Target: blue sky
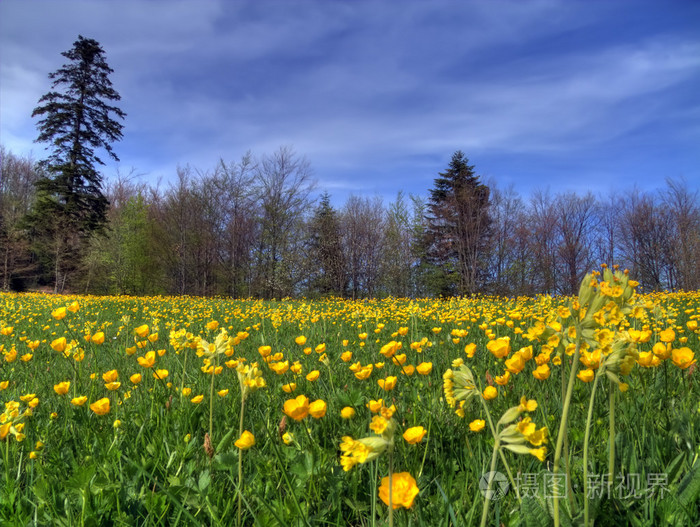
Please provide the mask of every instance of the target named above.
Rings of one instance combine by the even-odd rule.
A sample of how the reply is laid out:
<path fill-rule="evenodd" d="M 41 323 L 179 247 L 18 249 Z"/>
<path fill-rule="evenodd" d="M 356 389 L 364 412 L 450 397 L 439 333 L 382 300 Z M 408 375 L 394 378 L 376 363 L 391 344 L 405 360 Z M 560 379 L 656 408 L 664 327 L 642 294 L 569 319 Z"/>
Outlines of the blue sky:
<path fill-rule="evenodd" d="M 106 176 L 135 169 L 148 183 L 166 185 L 180 165 L 207 171 L 220 160 L 237 161 L 247 151 L 260 156 L 286 144 L 308 159 L 320 189 L 329 191 L 339 203 L 352 193 L 391 199 L 398 190 L 425 195 L 438 172 L 445 169 L 453 152 L 461 148 L 482 178 L 529 195 L 535 188 L 602 192 L 660 188 L 666 177 L 686 179 L 692 188 L 700 188 L 700 1 L 591 0 L 371 1 L 164 0 L 3 0 L 0 4 L 0 143 L 15 153 L 42 158 L 44 145 L 32 143 L 38 132 L 31 113 L 41 95 L 51 88 L 47 75 L 66 62 L 60 53 L 70 49 L 79 34 L 99 41 L 113 70 L 112 82 L 122 97 L 119 105 L 127 114 L 122 142 L 113 145 L 122 162 L 104 167 Z"/>

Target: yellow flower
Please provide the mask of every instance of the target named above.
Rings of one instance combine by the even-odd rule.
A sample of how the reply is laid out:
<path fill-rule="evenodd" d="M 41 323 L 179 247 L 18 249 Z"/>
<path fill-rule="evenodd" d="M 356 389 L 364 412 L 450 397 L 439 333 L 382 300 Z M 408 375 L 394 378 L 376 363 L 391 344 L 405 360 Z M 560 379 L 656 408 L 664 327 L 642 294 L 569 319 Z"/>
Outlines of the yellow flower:
<path fill-rule="evenodd" d="M 476 345 L 475 343 L 471 343 L 466 345 L 464 351 L 466 354 L 468 358 L 473 358 L 474 355 L 476 351 Z"/>
<path fill-rule="evenodd" d="M 110 410 L 110 400 L 107 398 L 103 398 L 95 402 L 90 405 L 90 409 L 97 415 L 106 415 Z"/>
<path fill-rule="evenodd" d="M 506 356 L 510 353 L 511 349 L 510 342 L 510 337 L 502 337 L 497 339 L 489 341 L 487 344 L 487 349 L 497 358 L 502 358 Z"/>
<path fill-rule="evenodd" d="M 103 373 L 102 377 L 105 383 L 115 382 L 118 378 L 118 371 L 115 369 Z"/>
<path fill-rule="evenodd" d="M 65 381 L 57 384 L 53 387 L 55 392 L 59 395 L 65 395 L 69 390 L 70 386 L 70 382 L 69 381 Z"/>
<path fill-rule="evenodd" d="M 306 379 L 311 382 L 312 382 L 316 381 L 319 377 L 321 373 L 317 370 L 313 370 L 306 375 Z"/>
<path fill-rule="evenodd" d="M 422 426 L 416 426 L 407 429 L 403 435 L 404 440 L 411 444 L 415 444 L 420 443 L 427 432 Z"/>
<path fill-rule="evenodd" d="M 117 429 L 121 427 L 122 423 L 122 421 L 118 419 L 116 419 L 113 423 L 113 428 Z"/>
<path fill-rule="evenodd" d="M 341 354 L 341 360 L 344 362 L 349 362 L 351 359 L 352 361 L 353 352 L 351 351 L 346 351 Z"/>
<path fill-rule="evenodd" d="M 324 417 L 326 413 L 327 409 L 327 405 L 325 401 L 321 400 L 316 400 L 309 405 L 308 411 L 311 416 L 317 419 Z"/>
<path fill-rule="evenodd" d="M 379 379 L 377 382 L 380 387 L 387 391 L 393 390 L 394 389 L 396 385 L 397 379 L 395 376 L 390 376 L 385 379 Z"/>
<path fill-rule="evenodd" d="M 469 423 L 469 427 L 472 432 L 478 432 L 484 429 L 485 425 L 485 421 L 481 419 L 476 419 Z"/>
<path fill-rule="evenodd" d="M 241 434 L 240 438 L 235 441 L 235 446 L 242 450 L 246 450 L 250 448 L 255 445 L 255 438 L 253 434 L 246 430 Z"/>
<path fill-rule="evenodd" d="M 406 365 L 402 367 L 401 372 L 404 375 L 408 376 L 412 376 L 414 373 L 416 369 L 416 367 L 412 365 Z M 379 368 L 379 364 L 375 365 Z M 383 362 L 382 365 L 383 367 Z"/>
<path fill-rule="evenodd" d="M 433 366 L 431 362 L 423 362 L 417 366 L 416 369 L 417 372 L 422 375 L 428 375 L 431 373 Z"/>
<path fill-rule="evenodd" d="M 384 404 L 383 398 L 378 400 L 371 400 L 367 403 L 367 407 L 369 408 L 372 413 L 376 413 L 380 411 Z"/>
<path fill-rule="evenodd" d="M 582 381 L 586 383 L 590 382 L 594 379 L 595 375 L 595 372 L 591 369 L 586 369 L 581 370 L 577 373 L 577 377 Z"/>
<path fill-rule="evenodd" d="M 191 394 L 192 390 L 190 387 L 186 387 L 182 389 L 182 395 L 186 397 L 189 397 Z"/>
<path fill-rule="evenodd" d="M 320 343 L 322 344 L 317 345 L 315 349 L 316 353 L 321 354 L 325 352 L 326 350 L 326 344 L 324 343 Z"/>
<path fill-rule="evenodd" d="M 211 320 L 213 321 L 209 321 L 206 325 L 206 329 L 211 331 L 215 331 L 219 326 L 219 322 L 215 320 Z"/>
<path fill-rule="evenodd" d="M 59 352 L 63 352 L 66 350 L 67 346 L 67 341 L 65 337 L 60 337 L 60 338 L 53 340 L 50 345 L 55 351 Z"/>
<path fill-rule="evenodd" d="M 289 383 L 282 386 L 282 390 L 286 393 L 291 393 L 296 390 L 297 384 L 292 382 L 293 383 Z"/>
<path fill-rule="evenodd" d="M 151 368 L 155 363 L 155 359 L 156 355 L 155 351 L 148 351 L 144 357 L 138 357 L 137 360 L 140 366 L 147 368 Z"/>
<path fill-rule="evenodd" d="M 109 382 L 111 383 L 106 383 L 105 386 L 106 389 L 112 391 L 118 390 L 121 384 L 120 382 Z"/>
<path fill-rule="evenodd" d="M 496 398 L 498 394 L 498 392 L 496 388 L 492 386 L 488 386 L 484 389 L 483 394 L 483 398 L 486 400 L 490 400 Z"/>
<path fill-rule="evenodd" d="M 683 347 L 679 349 L 673 349 L 671 359 L 673 363 L 677 366 L 682 369 L 686 369 L 690 366 L 696 362 L 693 351 L 687 347 Z"/>
<path fill-rule="evenodd" d="M 371 424 L 370 424 L 369 428 L 377 434 L 382 434 L 387 428 L 389 424 L 389 420 L 381 416 L 377 415 L 372 418 Z"/>
<path fill-rule="evenodd" d="M 673 342 L 675 339 L 675 333 L 673 329 L 669 328 L 664 330 L 659 333 L 659 337 L 662 342 L 667 343 Z"/>
<path fill-rule="evenodd" d="M 494 379 L 497 384 L 503 386 L 507 385 L 510 379 L 510 375 L 511 375 L 509 371 L 505 371 L 503 375 L 499 376 L 496 376 Z"/>
<path fill-rule="evenodd" d="M 200 394 L 190 399 L 191 403 L 196 404 L 198 404 L 202 402 L 203 400 L 203 395 Z"/>
<path fill-rule="evenodd" d="M 62 320 L 66 315 L 66 307 L 61 307 L 54 310 L 53 310 L 51 314 L 54 319 L 58 320 Z"/>
<path fill-rule="evenodd" d="M 403 507 L 407 509 L 412 506 L 415 498 L 419 492 L 415 479 L 407 472 L 391 474 L 391 505 L 393 509 L 397 509 Z M 389 476 L 382 478 L 379 493 L 380 498 L 388 507 L 389 503 Z"/>
<path fill-rule="evenodd" d="M 12 426 L 12 422 L 8 420 L 8 422 L 0 426 L 0 440 L 4 440 L 10 432 Z"/>
<path fill-rule="evenodd" d="M 158 369 L 154 372 L 153 377 L 157 379 L 164 379 L 168 377 L 169 373 L 167 369 Z"/>
<path fill-rule="evenodd" d="M 545 363 L 537 367 L 532 373 L 535 378 L 539 380 L 545 380 L 549 378 L 551 371 L 548 365 Z"/>
<path fill-rule="evenodd" d="M 80 306 L 78 302 L 76 301 L 73 302 L 67 306 L 67 310 L 73 312 L 71 313 L 75 313 L 79 310 Z"/>
<path fill-rule="evenodd" d="M 71 400 L 71 404 L 75 405 L 76 406 L 83 406 L 87 400 L 87 396 L 78 396 L 80 397 L 76 397 Z"/>
<path fill-rule="evenodd" d="M 292 434 L 288 432 L 286 433 L 284 433 L 282 437 L 283 442 L 287 445 L 290 445 L 294 440 L 293 434 Z"/>
<path fill-rule="evenodd" d="M 395 365 L 400 366 L 401 366 L 406 362 L 407 358 L 406 354 L 400 354 L 393 357 L 392 356 L 392 361 Z"/>
<path fill-rule="evenodd" d="M 371 374 L 373 370 L 373 364 L 372 366 L 371 364 L 364 367 L 360 370 L 358 371 L 354 374 L 357 379 L 362 380 L 366 380 Z"/>
<path fill-rule="evenodd" d="M 295 338 L 295 343 L 300 346 L 306 345 L 307 339 L 305 336 L 301 335 Z"/>
<path fill-rule="evenodd" d="M 4 390 L 8 388 L 9 385 L 9 381 L 3 381 L 1 382 L 0 383 L 0 390 Z"/>
<path fill-rule="evenodd" d="M 521 372 L 525 365 L 525 361 L 521 354 L 517 352 L 510 358 L 505 360 L 505 366 L 508 371 L 513 374 L 517 374 Z"/>
<path fill-rule="evenodd" d="M 97 345 L 100 345 L 104 343 L 105 337 L 104 332 L 100 331 L 91 336 L 91 342 Z"/>
<path fill-rule="evenodd" d="M 285 414 L 296 421 L 300 421 L 307 417 L 309 410 L 309 399 L 304 395 L 300 395 L 295 398 L 285 401 L 283 409 Z"/>
<path fill-rule="evenodd" d="M 672 344 L 666 344 L 662 342 L 658 342 L 652 347 L 652 351 L 659 359 L 664 360 L 670 357 L 672 353 Z"/>
<path fill-rule="evenodd" d="M 390 341 L 390 342 L 381 347 L 380 352 L 378 352 L 387 358 L 391 358 L 402 346 L 402 344 L 398 342 L 394 341 Z"/>
<path fill-rule="evenodd" d="M 530 449 L 529 453 L 536 457 L 536 458 L 542 462 L 545 460 L 547 449 L 546 447 L 543 447 L 535 449 Z"/>
<path fill-rule="evenodd" d="M 538 405 L 535 399 L 529 400 L 524 396 L 522 396 L 519 407 L 518 406 L 519 411 L 524 412 L 534 412 Z"/>
<path fill-rule="evenodd" d="M 270 367 L 276 374 L 281 375 L 285 373 L 289 370 L 289 361 L 286 361 L 282 362 L 270 363 Z"/>
<path fill-rule="evenodd" d="M 353 418 L 356 414 L 356 411 L 351 407 L 344 407 L 341 411 L 341 417 L 344 419 L 349 419 Z"/>
<path fill-rule="evenodd" d="M 142 375 L 140 374 L 134 374 L 130 376 L 130 380 L 133 384 L 137 384 L 141 382 L 142 378 Z"/>

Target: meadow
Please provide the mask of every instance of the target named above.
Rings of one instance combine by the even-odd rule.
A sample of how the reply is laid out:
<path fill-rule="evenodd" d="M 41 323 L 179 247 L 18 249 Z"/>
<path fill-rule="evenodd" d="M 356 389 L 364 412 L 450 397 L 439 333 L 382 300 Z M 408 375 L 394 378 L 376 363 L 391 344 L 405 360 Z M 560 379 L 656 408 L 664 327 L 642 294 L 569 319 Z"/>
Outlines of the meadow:
<path fill-rule="evenodd" d="M 695 358 L 699 351 L 700 292 L 635 294 L 636 283 L 623 272 L 604 269 L 585 278 L 578 297 L 327 300 L 242 300 L 183 297 L 107 297 L 1 293 L 0 300 L 0 519 L 6 525 L 398 525 L 648 525 L 697 525 L 700 521 L 700 395 Z"/>

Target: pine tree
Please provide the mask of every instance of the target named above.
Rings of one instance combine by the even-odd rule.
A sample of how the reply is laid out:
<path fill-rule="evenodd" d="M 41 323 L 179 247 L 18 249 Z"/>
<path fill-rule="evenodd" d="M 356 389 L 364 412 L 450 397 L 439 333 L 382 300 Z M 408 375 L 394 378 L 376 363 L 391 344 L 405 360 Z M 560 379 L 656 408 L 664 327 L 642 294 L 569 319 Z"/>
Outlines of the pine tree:
<path fill-rule="evenodd" d="M 330 203 L 330 197 L 328 193 L 324 193 L 311 222 L 311 246 L 314 262 L 314 277 L 311 286 L 315 291 L 323 295 L 333 295 L 342 296 L 345 292 L 347 284 L 340 229 L 340 222 L 336 211 Z"/>
<path fill-rule="evenodd" d="M 75 264 L 76 258 L 92 234 L 101 230 L 105 226 L 108 203 L 102 191 L 102 177 L 97 168 L 105 163 L 95 153 L 95 148 L 102 148 L 115 161 L 119 161 L 110 144 L 121 139 L 123 126 L 116 118 L 123 119 L 127 114 L 109 102 L 120 100 L 120 96 L 113 88 L 109 76 L 113 71 L 106 62 L 103 50 L 97 41 L 79 36 L 72 49 L 61 54 L 71 61 L 49 75 L 53 82 L 51 91 L 40 98 L 39 105 L 33 110 L 32 117 L 41 117 L 37 124 L 39 134 L 36 141 L 49 144 L 50 156 L 40 163 L 47 173 L 36 184 L 39 199 L 28 219 L 32 235 L 38 243 L 35 249 L 39 258 L 52 263 L 56 290 L 63 287 L 58 282 L 65 282 L 66 272 Z M 72 253 L 71 266 L 64 257 Z"/>
<path fill-rule="evenodd" d="M 453 155 L 447 170 L 436 178 L 429 197 L 426 236 L 427 253 L 433 268 L 432 282 L 435 292 L 442 295 L 459 294 L 471 295 L 478 291 L 487 244 L 490 221 L 488 211 L 490 194 L 488 187 L 482 184 L 463 152 L 457 151 Z"/>

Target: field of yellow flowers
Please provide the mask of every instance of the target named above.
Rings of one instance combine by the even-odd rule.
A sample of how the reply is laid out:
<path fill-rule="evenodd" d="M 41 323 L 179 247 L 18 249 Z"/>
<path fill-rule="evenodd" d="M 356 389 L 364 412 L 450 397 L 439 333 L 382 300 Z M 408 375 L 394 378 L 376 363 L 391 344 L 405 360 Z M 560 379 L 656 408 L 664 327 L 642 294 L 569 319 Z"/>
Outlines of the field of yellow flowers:
<path fill-rule="evenodd" d="M 636 295 L 634 282 L 625 273 L 604 269 L 586 276 L 577 298 L 502 298 L 275 301 L 155 297 L 107 297 L 0 294 L 0 515 L 3 525 L 466 525 L 696 525 L 700 520 L 700 389 L 696 372 L 700 314 L 700 293 Z"/>

